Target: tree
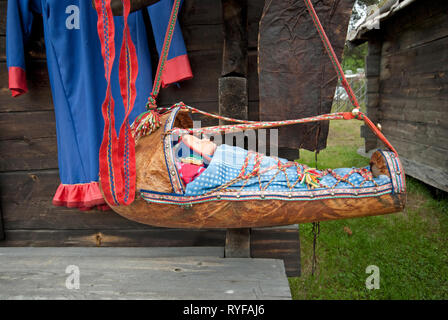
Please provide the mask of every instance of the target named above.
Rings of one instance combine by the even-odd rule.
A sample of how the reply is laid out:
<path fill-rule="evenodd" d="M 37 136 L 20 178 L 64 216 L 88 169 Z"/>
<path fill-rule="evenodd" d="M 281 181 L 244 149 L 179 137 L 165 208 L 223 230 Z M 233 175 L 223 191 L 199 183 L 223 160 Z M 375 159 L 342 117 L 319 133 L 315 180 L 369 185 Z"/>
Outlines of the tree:
<path fill-rule="evenodd" d="M 373 6 L 373 10 L 385 1 L 383 0 L 357 0 L 354 5 L 349 25 L 349 30 L 351 30 L 355 29 L 363 22 L 364 22 L 367 17 L 372 12 L 368 12 L 369 7 Z"/>
<path fill-rule="evenodd" d="M 374 10 L 379 8 L 386 3 L 387 0 L 357 0 L 355 3 L 349 25 L 349 31 L 353 30 L 360 26 L 372 12 L 369 12 L 369 9 Z M 352 48 L 345 46 L 344 50 L 344 54 L 342 64 L 344 70 L 351 70 L 356 73 L 357 69 L 365 67 L 365 57 L 367 54 L 367 43 L 359 46 Z"/>

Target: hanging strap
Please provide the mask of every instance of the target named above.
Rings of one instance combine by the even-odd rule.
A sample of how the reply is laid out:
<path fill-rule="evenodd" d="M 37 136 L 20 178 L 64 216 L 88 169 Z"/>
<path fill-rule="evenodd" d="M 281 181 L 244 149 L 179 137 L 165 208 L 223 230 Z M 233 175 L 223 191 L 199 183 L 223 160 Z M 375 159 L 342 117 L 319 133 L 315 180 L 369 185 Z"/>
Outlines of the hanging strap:
<path fill-rule="evenodd" d="M 148 100 L 147 107 L 149 109 L 153 109 L 157 108 L 156 101 L 157 97 L 159 93 L 162 81 L 162 76 L 165 65 L 168 58 L 169 51 L 177 20 L 179 10 L 182 0 L 174 0 L 174 2 L 170 17 L 167 28 L 163 45 L 162 50 L 160 54 L 158 65 L 155 77 L 152 91 Z"/>
<path fill-rule="evenodd" d="M 136 51 L 130 35 L 128 24 L 128 18 L 130 10 L 130 0 L 122 0 L 124 21 L 123 39 L 119 59 L 119 78 L 120 90 L 125 110 L 125 115 L 117 138 L 115 127 L 114 104 L 111 89 L 111 74 L 115 58 L 115 29 L 110 0 L 94 0 L 95 6 L 98 16 L 97 28 L 101 44 L 101 48 L 105 69 L 105 75 L 107 83 L 106 96 L 102 106 L 102 112 L 105 124 L 99 154 L 100 180 L 104 195 L 108 203 L 115 205 L 127 205 L 133 202 L 135 195 L 135 181 L 136 177 L 135 162 L 135 145 L 128 119 L 133 108 L 136 96 L 135 82 L 138 74 L 138 68 Z"/>

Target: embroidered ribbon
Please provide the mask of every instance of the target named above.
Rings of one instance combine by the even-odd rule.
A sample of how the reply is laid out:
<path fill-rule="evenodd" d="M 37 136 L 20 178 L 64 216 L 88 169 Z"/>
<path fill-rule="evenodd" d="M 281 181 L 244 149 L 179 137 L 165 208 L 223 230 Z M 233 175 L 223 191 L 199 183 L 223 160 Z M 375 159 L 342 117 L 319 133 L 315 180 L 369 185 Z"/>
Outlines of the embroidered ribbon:
<path fill-rule="evenodd" d="M 111 73 L 115 57 L 115 30 L 111 5 L 111 0 L 95 0 L 95 6 L 98 16 L 97 26 L 105 69 L 105 75 L 107 83 L 106 96 L 102 106 L 102 112 L 105 124 L 103 134 L 103 138 L 100 148 L 99 156 L 100 162 L 100 180 L 105 198 L 111 205 L 127 205 L 133 202 L 135 195 L 135 181 L 136 177 L 135 158 L 135 145 L 128 119 L 133 108 L 136 96 L 135 82 L 138 74 L 138 68 L 136 51 L 130 35 L 128 24 L 128 18 L 130 10 L 130 0 L 122 0 L 124 21 L 123 39 L 119 59 L 119 76 L 120 90 L 125 110 L 125 116 L 121 125 L 118 138 L 115 129 L 114 102 L 111 90 Z"/>

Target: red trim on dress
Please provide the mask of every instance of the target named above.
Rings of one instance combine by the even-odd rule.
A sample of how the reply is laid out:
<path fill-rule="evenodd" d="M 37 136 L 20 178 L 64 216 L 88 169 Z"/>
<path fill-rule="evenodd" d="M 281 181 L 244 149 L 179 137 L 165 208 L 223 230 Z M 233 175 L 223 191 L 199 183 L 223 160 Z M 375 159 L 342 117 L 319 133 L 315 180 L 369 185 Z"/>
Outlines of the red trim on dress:
<path fill-rule="evenodd" d="M 8 71 L 9 83 L 9 88 L 13 97 L 16 97 L 21 95 L 27 92 L 28 91 L 26 79 L 26 73 L 24 69 L 20 67 L 9 67 Z"/>
<path fill-rule="evenodd" d="M 83 211 L 86 211 L 91 209 L 95 209 L 104 211 L 110 209 L 106 203 L 100 190 L 99 183 L 97 182 L 90 182 L 92 183 L 78 184 L 60 184 L 53 199 L 53 206 L 64 206 L 70 208 L 78 208 Z"/>
<path fill-rule="evenodd" d="M 167 60 L 162 74 L 162 88 L 166 88 L 169 85 L 176 82 L 192 79 L 193 76 L 189 60 L 187 54 L 179 56 L 174 58 Z"/>

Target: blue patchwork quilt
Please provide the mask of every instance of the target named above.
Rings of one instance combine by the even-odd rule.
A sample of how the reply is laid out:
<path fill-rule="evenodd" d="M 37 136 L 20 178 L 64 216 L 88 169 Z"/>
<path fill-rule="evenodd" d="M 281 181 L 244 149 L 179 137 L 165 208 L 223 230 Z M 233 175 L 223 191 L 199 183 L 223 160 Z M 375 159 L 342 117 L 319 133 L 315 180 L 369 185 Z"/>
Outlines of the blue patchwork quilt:
<path fill-rule="evenodd" d="M 186 196 L 197 196 L 202 195 L 238 177 L 244 164 L 248 151 L 244 149 L 223 144 L 217 147 L 212 159 L 207 168 L 204 172 L 186 186 Z M 275 176 L 277 169 L 270 170 L 258 176 L 252 177 L 247 182 L 243 180 L 235 183 L 226 189 L 238 190 L 244 185 L 244 191 L 260 191 L 260 182 L 263 187 L 268 184 L 267 191 L 290 191 L 287 181 L 288 178 L 291 186 L 297 180 L 298 176 L 296 167 L 287 168 Z M 352 173 L 347 180 L 352 184 L 340 181 L 335 188 L 355 188 L 360 187 L 362 182 L 362 187 L 374 187 L 373 181 L 367 181 L 358 173 Z M 264 156 L 260 166 L 260 172 L 267 168 L 277 165 L 279 159 L 283 164 L 289 162 L 285 159 L 280 159 Z M 325 174 L 320 181 L 322 188 L 319 189 L 332 187 L 336 184 L 338 180 L 330 174 Z M 384 175 L 381 175 L 373 180 L 380 186 L 390 182 L 390 178 Z M 350 172 L 353 168 L 340 168 L 333 170 L 337 175 L 344 176 Z M 304 183 L 297 183 L 291 191 L 302 191 L 310 188 Z M 251 156 L 245 173 L 250 173 L 254 169 L 255 157 Z M 315 170 L 320 173 L 321 171 Z"/>

